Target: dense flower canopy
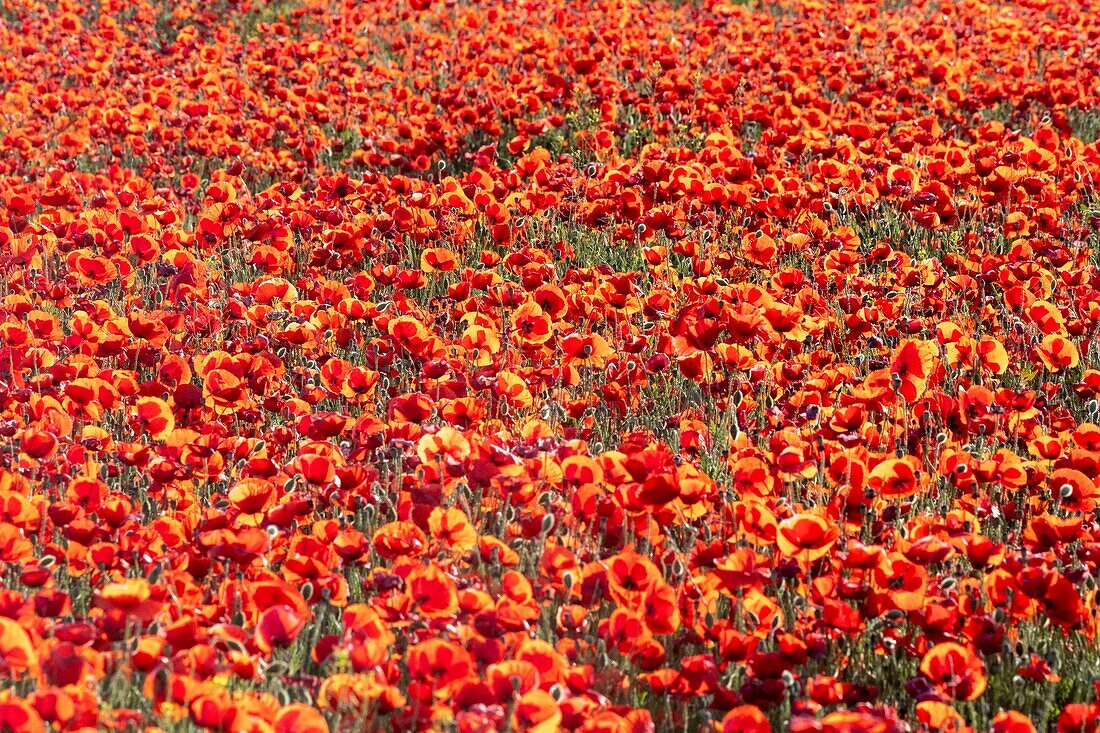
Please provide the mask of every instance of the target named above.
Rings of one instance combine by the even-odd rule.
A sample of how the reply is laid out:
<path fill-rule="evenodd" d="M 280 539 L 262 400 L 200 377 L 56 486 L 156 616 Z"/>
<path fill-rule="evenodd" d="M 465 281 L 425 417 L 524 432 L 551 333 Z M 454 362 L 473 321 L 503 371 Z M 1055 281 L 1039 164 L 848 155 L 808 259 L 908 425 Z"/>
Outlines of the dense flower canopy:
<path fill-rule="evenodd" d="M 1100 357 L 1100 4 L 1012 1 L 823 2 L 375 0 L 0 2 L 0 729 L 24 732 L 91 730 L 593 732 L 1097 731 L 1100 719 Z"/>

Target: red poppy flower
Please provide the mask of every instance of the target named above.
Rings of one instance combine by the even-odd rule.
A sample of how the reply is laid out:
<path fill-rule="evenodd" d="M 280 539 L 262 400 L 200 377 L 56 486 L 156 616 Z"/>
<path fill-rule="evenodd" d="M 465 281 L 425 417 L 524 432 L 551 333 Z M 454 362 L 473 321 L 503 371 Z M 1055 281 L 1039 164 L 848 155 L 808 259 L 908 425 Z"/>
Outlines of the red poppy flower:
<path fill-rule="evenodd" d="M 925 477 L 921 475 L 913 460 L 908 457 L 899 459 L 887 459 L 877 464 L 871 472 L 868 478 L 868 485 L 885 499 L 897 499 L 909 497 L 922 491 L 926 481 Z"/>
<path fill-rule="evenodd" d="M 261 613 L 256 628 L 256 645 L 263 653 L 270 654 L 276 647 L 286 647 L 293 643 L 305 626 L 307 619 L 299 614 L 296 610 L 288 606 L 278 605 L 267 609 Z"/>
<path fill-rule="evenodd" d="M 573 334 L 566 335 L 560 343 L 564 353 L 563 363 L 568 366 L 580 367 L 581 366 L 602 367 L 613 353 L 612 349 L 604 338 L 598 334 Z"/>
<path fill-rule="evenodd" d="M 776 537 L 778 549 L 785 555 L 799 560 L 804 563 L 809 563 L 829 553 L 839 536 L 839 530 L 821 517 L 811 514 L 799 514 L 779 522 Z"/>
<path fill-rule="evenodd" d="M 942 693 L 954 699 L 967 701 L 976 699 L 984 692 L 986 685 L 985 665 L 973 650 L 953 642 L 943 642 L 929 649 L 921 661 L 920 670 Z"/>
<path fill-rule="evenodd" d="M 299 703 L 293 703 L 280 709 L 274 720 L 274 733 L 329 733 L 330 729 L 326 720 L 315 708 Z"/>
<path fill-rule="evenodd" d="M 23 674 L 37 675 L 39 668 L 39 660 L 30 636 L 23 626 L 11 619 L 0 616 L 0 663 L 8 675 L 17 677 Z"/>
<path fill-rule="evenodd" d="M 0 721 L 3 721 L 2 726 L 13 733 L 45 733 L 46 727 L 38 712 L 25 701 L 17 698 L 12 698 L 0 702 Z"/>

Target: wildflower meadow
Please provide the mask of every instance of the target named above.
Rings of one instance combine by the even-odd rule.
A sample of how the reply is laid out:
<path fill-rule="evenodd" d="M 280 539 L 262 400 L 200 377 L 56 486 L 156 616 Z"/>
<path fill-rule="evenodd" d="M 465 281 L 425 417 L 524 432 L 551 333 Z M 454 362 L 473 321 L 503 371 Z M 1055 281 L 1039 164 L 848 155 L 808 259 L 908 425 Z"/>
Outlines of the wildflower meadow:
<path fill-rule="evenodd" d="M 0 732 L 390 733 L 1098 733 L 1100 722 L 1100 4 L 1097 0 L 174 0 L 0 0 Z"/>

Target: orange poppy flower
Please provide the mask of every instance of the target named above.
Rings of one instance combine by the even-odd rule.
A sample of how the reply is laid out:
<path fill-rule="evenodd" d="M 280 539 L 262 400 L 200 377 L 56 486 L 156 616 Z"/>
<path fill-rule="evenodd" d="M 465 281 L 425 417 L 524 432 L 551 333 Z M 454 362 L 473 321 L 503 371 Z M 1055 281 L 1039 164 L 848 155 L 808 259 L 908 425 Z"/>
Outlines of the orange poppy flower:
<path fill-rule="evenodd" d="M 39 660 L 30 636 L 24 627 L 14 620 L 0 616 L 0 662 L 8 673 L 13 676 L 18 676 L 24 673 L 37 676 L 39 668 Z"/>
<path fill-rule="evenodd" d="M 896 380 L 896 389 L 908 403 L 913 403 L 924 394 L 930 376 L 938 355 L 938 349 L 935 341 L 905 340 L 895 351 L 890 367 L 891 374 Z"/>
<path fill-rule="evenodd" d="M 436 697 L 445 698 L 450 692 L 455 684 L 473 674 L 475 670 L 474 660 L 467 650 L 452 642 L 436 638 L 432 638 L 414 645 L 408 651 L 407 664 L 409 673 L 412 678 L 421 682 L 430 683 Z"/>
<path fill-rule="evenodd" d="M 799 514 L 780 522 L 777 528 L 776 541 L 778 549 L 785 555 L 807 564 L 822 557 L 830 552 L 839 536 L 839 529 L 831 525 L 822 517 L 812 514 Z"/>
<path fill-rule="evenodd" d="M 0 720 L 4 728 L 12 733 L 46 733 L 46 727 L 41 717 L 35 709 L 25 701 L 18 698 L 10 698 L 0 702 Z"/>
<path fill-rule="evenodd" d="M 196 725 L 211 729 L 220 730 L 229 728 L 239 716 L 241 712 L 226 693 L 199 694 L 190 703 L 188 707 L 191 719 Z"/>
<path fill-rule="evenodd" d="M 148 581 L 141 578 L 123 580 L 106 585 L 94 594 L 93 602 L 97 607 L 109 610 L 117 610 L 147 623 L 151 622 L 162 610 L 164 594 L 162 589 L 156 594 Z"/>
<path fill-rule="evenodd" d="M 610 346 L 604 338 L 598 334 L 573 334 L 566 335 L 560 343 L 564 353 L 563 363 L 567 366 L 576 367 L 589 366 L 598 368 L 604 366 L 608 358 L 614 353 Z"/>
<path fill-rule="evenodd" d="M 452 507 L 447 509 L 436 507 L 432 511 L 428 518 L 429 529 L 433 538 L 440 540 L 448 550 L 461 554 L 467 552 L 477 544 L 478 534 L 464 512 L 460 509 Z"/>
<path fill-rule="evenodd" d="M 22 434 L 20 442 L 21 451 L 32 458 L 37 459 L 48 459 L 54 455 L 58 447 L 57 437 L 51 433 L 44 430 L 32 429 L 27 429 Z"/>
<path fill-rule="evenodd" d="M 1037 730 L 1033 722 L 1024 714 L 1014 710 L 1003 711 L 994 716 L 990 723 L 991 727 L 990 729 L 991 733 L 1036 733 Z"/>
<path fill-rule="evenodd" d="M 154 397 L 144 397 L 138 399 L 135 404 L 133 410 L 134 415 L 144 430 L 155 440 L 162 440 L 170 434 L 175 426 L 175 419 L 170 406 L 164 400 Z"/>
<path fill-rule="evenodd" d="M 386 712 L 403 707 L 406 701 L 402 694 L 388 684 L 380 673 L 373 673 L 351 674 L 338 673 L 327 676 L 322 683 L 317 694 L 318 706 L 323 710 L 330 710 L 350 714 L 360 713 L 368 704 L 377 703 L 381 712 Z"/>
<path fill-rule="evenodd" d="M 741 530 L 748 541 L 759 546 L 770 546 L 776 542 L 778 523 L 774 514 L 764 503 L 758 500 L 749 499 L 742 501 L 736 502 L 734 506 L 734 513 L 737 519 Z"/>
<path fill-rule="evenodd" d="M 954 699 L 966 701 L 977 699 L 984 692 L 986 685 L 985 665 L 973 650 L 953 642 L 944 642 L 931 647 L 921 661 L 920 670 L 942 693 Z"/>
<path fill-rule="evenodd" d="M 1095 481 L 1082 472 L 1072 468 L 1060 468 L 1050 474 L 1048 481 L 1051 488 L 1052 498 L 1062 506 L 1072 511 L 1091 511 L 1096 508 L 1100 499 L 1100 488 Z"/>
<path fill-rule="evenodd" d="M 883 499 L 902 499 L 921 492 L 926 484 L 927 480 L 920 472 L 914 460 L 910 457 L 896 459 L 887 459 L 877 464 L 871 472 L 868 478 L 868 485 L 878 493 Z"/>
<path fill-rule="evenodd" d="M 490 536 L 483 535 L 478 538 L 478 546 L 479 556 L 482 562 L 490 562 L 499 563 L 505 567 L 512 567 L 519 564 L 520 560 L 518 553 L 498 538 Z"/>
<path fill-rule="evenodd" d="M 644 597 L 644 621 L 650 632 L 654 634 L 671 634 L 679 628 L 681 621 L 676 592 L 672 587 L 662 581 L 649 588 Z"/>
<path fill-rule="evenodd" d="M 269 577 L 268 579 L 246 582 L 239 586 L 225 585 L 226 602 L 231 605 L 233 596 L 240 592 L 244 597 L 243 610 L 249 625 L 255 625 L 263 611 L 276 606 L 285 606 L 291 608 L 298 616 L 306 618 L 310 615 L 309 607 L 300 590 L 282 579 Z"/>
<path fill-rule="evenodd" d="M 533 587 L 526 577 L 516 571 L 508 570 L 502 578 L 502 588 L 503 594 L 498 600 L 496 606 L 497 621 L 501 627 L 507 630 L 517 630 L 527 628 L 539 618 L 539 606 L 535 599 Z"/>
<path fill-rule="evenodd" d="M 227 499 L 240 513 L 238 520 L 255 526 L 260 524 L 266 511 L 274 505 L 276 497 L 274 485 L 269 481 L 257 478 L 248 478 L 236 483 L 228 494 Z"/>
<path fill-rule="evenodd" d="M 474 366 L 487 366 L 493 363 L 494 356 L 501 351 L 502 345 L 500 335 L 494 324 L 487 324 L 471 323 L 462 334 L 460 344 L 465 351 L 469 363 Z"/>
<path fill-rule="evenodd" d="M 926 700 L 918 703 L 916 709 L 916 719 L 930 730 L 942 733 L 962 733 L 968 729 L 961 715 L 949 705 L 943 702 Z"/>
<path fill-rule="evenodd" d="M 448 461 L 459 462 L 469 457 L 471 450 L 470 442 L 462 432 L 452 427 L 444 427 L 433 433 L 424 435 L 417 443 L 417 455 L 423 464 L 433 464 L 437 461 Z"/>
<path fill-rule="evenodd" d="M 663 581 L 658 568 L 648 559 L 633 551 L 627 551 L 611 558 L 606 562 L 608 583 L 611 596 L 622 608 L 640 608 L 645 594 L 650 588 Z"/>
<path fill-rule="evenodd" d="M 485 672 L 486 683 L 492 690 L 498 701 L 506 703 L 517 696 L 522 696 L 534 689 L 539 687 L 540 679 L 537 667 L 530 662 L 518 660 L 508 660 L 490 665 Z"/>
<path fill-rule="evenodd" d="M 430 247 L 422 250 L 420 261 L 421 270 L 426 273 L 447 272 L 451 271 L 457 268 L 459 263 L 455 253 L 446 248 L 440 247 Z"/>
<path fill-rule="evenodd" d="M 928 574 L 923 567 L 911 562 L 899 553 L 891 553 L 874 569 L 872 576 L 875 587 L 883 596 L 888 605 L 903 611 L 916 611 L 921 609 L 927 600 Z"/>
<path fill-rule="evenodd" d="M 279 710 L 274 719 L 274 733 L 329 733 L 330 729 L 326 720 L 315 708 L 299 703 L 293 703 Z"/>
<path fill-rule="evenodd" d="M 291 606 L 279 605 L 266 609 L 261 613 L 256 626 L 256 646 L 266 654 L 270 654 L 275 648 L 288 646 L 294 642 L 305 626 L 307 619 L 299 614 Z"/>
<path fill-rule="evenodd" d="M 771 726 L 763 712 L 757 707 L 753 705 L 742 705 L 733 708 L 724 715 L 720 723 L 721 733 L 771 733 Z"/>
<path fill-rule="evenodd" d="M 1048 371 L 1057 372 L 1077 367 L 1080 361 L 1080 354 L 1076 345 L 1067 338 L 1057 334 L 1049 334 L 1043 338 L 1042 342 L 1036 347 L 1035 352 L 1042 364 Z"/>
<path fill-rule="evenodd" d="M 526 693 L 516 702 L 512 715 L 512 724 L 517 731 L 523 731 L 527 733 L 553 733 L 559 730 L 559 725 L 562 719 L 562 713 L 556 700 L 548 693 L 540 689 L 535 689 Z"/>
<path fill-rule="evenodd" d="M 1002 342 L 994 337 L 983 337 L 976 346 L 981 366 L 993 374 L 1003 374 L 1009 367 L 1009 356 Z"/>
<path fill-rule="evenodd" d="M 520 346 L 534 346 L 546 343 L 553 335 L 553 321 L 536 302 L 530 301 L 521 305 L 511 313 L 512 337 Z"/>
<path fill-rule="evenodd" d="M 409 594 L 418 611 L 428 618 L 438 618 L 452 616 L 458 609 L 458 599 L 455 582 L 434 564 L 414 566 L 406 579 L 406 586 Z"/>
<path fill-rule="evenodd" d="M 428 541 L 426 535 L 414 524 L 410 522 L 396 521 L 382 526 L 374 533 L 372 544 L 375 550 L 379 555 L 391 559 L 404 556 L 411 557 L 417 557 L 427 552 Z"/>

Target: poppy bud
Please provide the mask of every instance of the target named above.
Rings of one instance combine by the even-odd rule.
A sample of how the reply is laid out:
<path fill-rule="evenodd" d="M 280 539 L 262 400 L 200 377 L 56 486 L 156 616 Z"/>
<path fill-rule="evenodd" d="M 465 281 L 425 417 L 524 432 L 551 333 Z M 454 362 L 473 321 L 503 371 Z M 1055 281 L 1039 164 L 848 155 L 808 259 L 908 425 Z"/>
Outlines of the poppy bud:
<path fill-rule="evenodd" d="M 153 688 L 157 697 L 167 694 L 170 677 L 170 673 L 167 667 L 159 666 L 153 676 Z"/>

